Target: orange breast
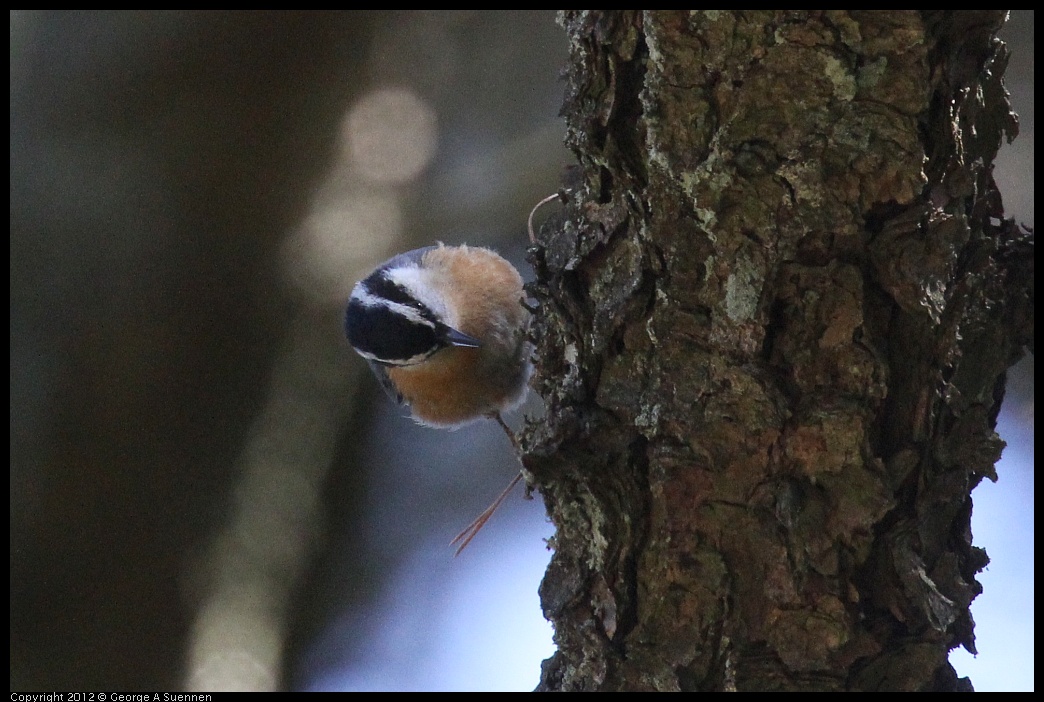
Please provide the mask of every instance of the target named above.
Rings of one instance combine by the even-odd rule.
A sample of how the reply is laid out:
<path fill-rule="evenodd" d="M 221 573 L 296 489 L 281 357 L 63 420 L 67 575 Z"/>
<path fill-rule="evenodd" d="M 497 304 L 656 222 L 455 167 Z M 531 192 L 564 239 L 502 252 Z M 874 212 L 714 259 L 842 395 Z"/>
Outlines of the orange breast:
<path fill-rule="evenodd" d="M 468 348 L 446 348 L 425 362 L 414 366 L 388 368 L 388 374 L 407 403 L 416 419 L 426 424 L 444 427 L 456 426 L 494 413 L 513 400 L 504 388 L 488 382 L 485 375 L 472 373 L 470 369 L 477 367 L 480 350 Z"/>
<path fill-rule="evenodd" d="M 445 276 L 438 287 L 445 292 L 448 305 L 459 317 L 448 321 L 460 331 L 480 339 L 481 348 L 450 347 L 440 351 L 422 363 L 413 366 L 388 368 L 388 375 L 419 421 L 434 426 L 455 426 L 511 407 L 523 396 L 528 378 L 528 346 L 524 339 L 529 312 L 521 305 L 523 295 L 521 276 L 511 264 L 493 252 L 483 248 L 442 246 L 425 253 L 424 266 L 432 275 Z"/>

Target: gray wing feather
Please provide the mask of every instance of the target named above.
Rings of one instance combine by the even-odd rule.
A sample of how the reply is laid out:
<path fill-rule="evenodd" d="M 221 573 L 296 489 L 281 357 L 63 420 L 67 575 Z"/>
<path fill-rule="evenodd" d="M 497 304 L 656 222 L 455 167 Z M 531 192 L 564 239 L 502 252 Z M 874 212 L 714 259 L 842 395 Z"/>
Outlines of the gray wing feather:
<path fill-rule="evenodd" d="M 377 271 L 410 265 L 415 266 L 419 266 L 421 257 L 426 253 L 436 248 L 436 246 L 427 246 L 399 254 L 386 261 L 378 267 Z"/>
<path fill-rule="evenodd" d="M 402 395 L 398 393 L 394 385 L 389 378 L 386 367 L 380 364 L 371 361 L 367 361 L 373 373 L 388 396 L 399 405 L 404 404 L 404 399 Z"/>

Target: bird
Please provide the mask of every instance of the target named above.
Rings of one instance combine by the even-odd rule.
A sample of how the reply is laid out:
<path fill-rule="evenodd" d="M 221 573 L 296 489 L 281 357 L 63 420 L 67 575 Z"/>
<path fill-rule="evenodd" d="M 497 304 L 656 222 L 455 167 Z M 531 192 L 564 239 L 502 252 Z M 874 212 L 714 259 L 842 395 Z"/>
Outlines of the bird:
<path fill-rule="evenodd" d="M 366 360 L 381 385 L 398 404 L 407 405 L 414 420 L 426 426 L 452 429 L 487 417 L 499 422 L 518 454 L 519 442 L 500 414 L 519 406 L 526 394 L 530 375 L 532 347 L 528 339 L 530 312 L 526 306 L 521 275 L 511 263 L 487 247 L 438 244 L 398 254 L 380 265 L 353 287 L 345 312 L 345 333 L 350 346 Z M 522 477 L 521 470 L 497 499 L 450 543 L 459 545 L 457 555 L 467 546 Z"/>

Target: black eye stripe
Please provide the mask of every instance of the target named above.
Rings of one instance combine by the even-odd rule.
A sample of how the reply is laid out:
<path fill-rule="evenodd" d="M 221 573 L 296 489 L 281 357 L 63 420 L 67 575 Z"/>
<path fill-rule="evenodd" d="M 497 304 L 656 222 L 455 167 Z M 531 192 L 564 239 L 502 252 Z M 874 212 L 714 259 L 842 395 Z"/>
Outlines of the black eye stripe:
<path fill-rule="evenodd" d="M 348 306 L 345 319 L 345 331 L 350 344 L 373 360 L 395 365 L 403 362 L 428 356 L 445 346 L 440 329 L 412 321 L 383 306 L 369 306 L 352 299 Z"/>
<path fill-rule="evenodd" d="M 440 321 L 434 312 L 423 303 L 418 300 L 403 286 L 385 277 L 383 270 L 376 272 L 364 281 L 365 288 L 372 296 L 409 307 L 418 311 L 419 316 L 436 324 Z"/>
<path fill-rule="evenodd" d="M 422 305 L 414 298 L 400 285 L 387 279 L 379 273 L 372 276 L 365 281 L 365 286 L 368 292 L 373 296 L 385 299 L 391 302 L 407 305 L 411 307 L 418 308 Z"/>

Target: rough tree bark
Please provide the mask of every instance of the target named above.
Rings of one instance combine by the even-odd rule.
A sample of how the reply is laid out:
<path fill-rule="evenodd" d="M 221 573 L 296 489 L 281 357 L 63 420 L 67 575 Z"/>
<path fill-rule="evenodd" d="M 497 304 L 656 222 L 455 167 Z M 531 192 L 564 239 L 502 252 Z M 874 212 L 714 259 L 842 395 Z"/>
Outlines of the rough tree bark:
<path fill-rule="evenodd" d="M 557 528 L 554 555 L 540 590 L 545 614 L 555 624 L 558 652 L 545 663 L 540 690 L 969 690 L 948 664 L 947 652 L 960 644 L 975 652 L 969 603 L 982 590 L 974 576 L 989 560 L 970 540 L 971 490 L 984 476 L 991 478 L 1003 444 L 994 432 L 1006 370 L 1032 341 L 1032 237 L 1004 218 L 990 170 L 1002 138 L 1018 131 L 1001 81 L 1007 53 L 996 37 L 1003 11 L 739 12 L 566 12 L 561 18 L 572 42 L 566 105 L 569 143 L 580 160 L 577 182 L 561 218 L 546 224 L 532 258 L 537 271 L 538 390 L 547 403 L 547 419 L 527 430 L 525 465 Z"/>

